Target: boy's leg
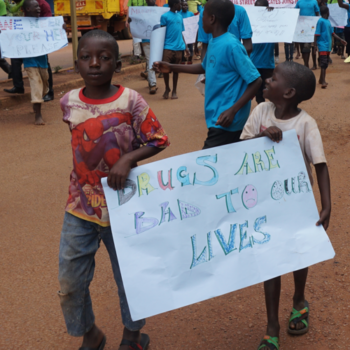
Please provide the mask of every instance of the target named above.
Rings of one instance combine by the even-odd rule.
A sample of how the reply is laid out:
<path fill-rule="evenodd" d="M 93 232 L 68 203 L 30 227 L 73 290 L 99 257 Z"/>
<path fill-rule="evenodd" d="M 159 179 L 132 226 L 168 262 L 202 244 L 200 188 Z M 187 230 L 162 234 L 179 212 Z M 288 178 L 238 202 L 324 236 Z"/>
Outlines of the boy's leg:
<path fill-rule="evenodd" d="M 279 337 L 279 332 L 280 328 L 278 316 L 280 296 L 281 286 L 281 277 L 277 277 L 270 280 L 264 282 L 265 300 L 266 304 L 267 316 L 268 321 L 266 335 L 273 337 Z"/>
<path fill-rule="evenodd" d="M 314 70 L 317 69 L 316 56 L 316 51 L 317 51 L 315 46 L 312 46 L 312 53 L 313 67 L 310 69 Z"/>
<path fill-rule="evenodd" d="M 319 83 L 322 85 L 322 88 L 326 88 L 328 84 L 327 84 L 325 80 L 326 72 L 327 67 L 328 69 L 329 56 L 320 53 L 319 62 L 321 63 L 319 63 L 321 70 Z"/>
<path fill-rule="evenodd" d="M 293 308 L 299 311 L 305 308 L 305 289 L 308 272 L 308 268 L 305 268 L 297 271 L 293 271 L 295 287 L 295 292 L 293 298 Z M 305 325 L 301 322 L 297 323 L 295 326 L 293 322 L 292 321 L 289 325 L 290 328 L 294 330 L 299 330 L 305 327 Z M 307 314 L 305 314 L 306 318 Z"/>
<path fill-rule="evenodd" d="M 59 254 L 59 276 L 60 290 L 58 293 L 67 328 L 68 334 L 78 337 L 84 336 L 83 342 L 83 346 L 94 348 L 100 344 L 103 338 L 103 334 L 94 324 L 95 320 L 92 308 L 92 304 L 89 291 L 89 286 L 93 278 L 95 266 L 95 254 L 99 247 L 99 238 L 98 225 L 92 223 L 81 219 L 66 212 L 61 234 Z"/>
<path fill-rule="evenodd" d="M 163 75 L 165 86 L 165 91 L 163 95 L 164 100 L 169 98 L 170 89 L 169 84 L 169 74 L 167 73 L 163 73 Z M 163 61 L 170 63 L 172 63 L 172 51 L 164 49 L 163 54 Z"/>
<path fill-rule="evenodd" d="M 292 43 L 289 44 L 290 48 L 290 58 L 289 56 L 290 61 L 293 61 L 294 48 L 294 44 Z"/>
<path fill-rule="evenodd" d="M 295 43 L 296 50 L 297 52 L 296 59 L 299 59 L 301 54 L 300 53 L 300 47 L 299 43 Z"/>
<path fill-rule="evenodd" d="M 308 69 L 309 67 L 309 62 L 310 54 L 311 44 L 309 43 L 301 43 L 300 45 L 303 61 L 304 59 L 304 64 Z"/>
<path fill-rule="evenodd" d="M 136 321 L 132 321 L 130 311 L 127 300 L 124 287 L 114 243 L 111 228 L 107 227 L 108 228 L 102 228 L 100 234 L 103 241 L 109 254 L 111 262 L 115 280 L 117 284 L 118 288 L 118 293 L 120 301 L 120 306 L 123 324 L 125 326 L 123 334 L 123 339 L 129 340 L 140 344 L 140 331 L 144 326 L 146 322 L 144 319 Z M 129 347 L 125 346 L 120 346 L 120 350 L 129 350 Z"/>
<path fill-rule="evenodd" d="M 177 93 L 178 73 L 173 72 L 173 87 L 171 99 L 178 99 L 177 94 Z M 173 62 L 175 64 L 179 64 L 181 63 L 182 55 L 182 51 L 174 51 L 173 54 L 174 55 Z"/>
<path fill-rule="evenodd" d="M 156 76 L 155 71 L 150 69 L 152 67 L 149 67 L 150 49 L 150 43 L 143 43 L 142 45 L 144 52 L 147 64 L 147 71 L 148 75 L 147 79 L 149 84 L 150 93 L 155 93 L 157 89 L 156 88 Z"/>
<path fill-rule="evenodd" d="M 188 58 L 187 64 L 192 64 L 193 56 L 193 44 L 189 44 L 188 47 L 190 52 L 190 56 Z"/>

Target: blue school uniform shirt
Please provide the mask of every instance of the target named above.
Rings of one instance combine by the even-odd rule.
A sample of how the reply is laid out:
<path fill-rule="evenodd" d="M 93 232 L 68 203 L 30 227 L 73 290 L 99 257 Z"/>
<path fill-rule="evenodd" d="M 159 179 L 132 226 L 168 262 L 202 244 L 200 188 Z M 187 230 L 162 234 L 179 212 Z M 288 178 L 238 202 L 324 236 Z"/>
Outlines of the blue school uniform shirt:
<path fill-rule="evenodd" d="M 316 16 L 316 12 L 320 12 L 320 9 L 316 0 L 299 0 L 296 5 L 295 8 L 299 8 L 300 10 L 299 16 Z"/>
<path fill-rule="evenodd" d="M 228 32 L 235 35 L 238 40 L 244 39 L 248 39 L 252 37 L 252 30 L 249 18 L 246 11 L 243 7 L 238 5 L 234 5 L 235 10 L 235 14 L 234 18 L 228 28 Z"/>
<path fill-rule="evenodd" d="M 179 13 L 182 17 L 183 19 L 186 18 L 192 17 L 194 16 L 193 12 L 189 11 L 183 12 L 182 9 Z"/>
<path fill-rule="evenodd" d="M 175 13 L 170 11 L 162 15 L 160 22 L 161 26 L 166 26 L 166 31 L 164 49 L 175 51 L 182 51 L 186 49 L 186 46 L 183 39 L 182 32 L 185 30 L 182 17 L 179 13 Z"/>
<path fill-rule="evenodd" d="M 228 32 L 220 36 L 211 39 L 209 43 L 207 53 L 202 64 L 206 76 L 205 87 L 205 116 L 208 129 L 214 127 L 230 131 L 232 132 L 242 130 L 249 115 L 251 105 L 250 101 L 242 108 L 237 112 L 231 125 L 227 128 L 215 125 L 221 113 L 233 106 L 245 91 L 248 85 L 257 79 L 260 75 L 248 56 L 244 47 L 238 39 L 232 34 Z"/>
<path fill-rule="evenodd" d="M 274 54 L 274 48 L 275 44 L 273 43 L 262 43 L 260 44 L 253 44 L 253 50 L 251 54 L 250 58 L 256 68 L 263 69 L 274 69 L 275 67 Z"/>
<path fill-rule="evenodd" d="M 41 56 L 28 58 L 23 58 L 24 69 L 25 68 L 29 68 L 33 67 L 36 68 L 40 68 L 47 69 L 48 67 L 48 62 L 47 55 L 45 55 Z"/>
<path fill-rule="evenodd" d="M 317 24 L 315 34 L 317 36 L 316 41 L 317 39 L 317 45 L 320 52 L 330 52 L 332 47 L 332 37 L 333 29 L 329 20 L 321 17 L 318 21 Z"/>

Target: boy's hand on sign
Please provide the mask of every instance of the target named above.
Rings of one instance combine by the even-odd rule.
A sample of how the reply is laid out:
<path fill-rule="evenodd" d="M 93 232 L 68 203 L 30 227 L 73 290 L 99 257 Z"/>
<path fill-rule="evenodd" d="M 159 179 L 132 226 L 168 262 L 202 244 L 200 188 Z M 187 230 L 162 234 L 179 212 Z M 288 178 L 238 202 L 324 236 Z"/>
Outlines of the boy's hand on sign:
<path fill-rule="evenodd" d="M 157 73 L 170 73 L 172 72 L 171 65 L 169 63 L 161 61 L 162 62 L 154 62 L 152 68 Z"/>
<path fill-rule="evenodd" d="M 269 138 L 273 141 L 279 143 L 281 140 L 282 142 L 282 131 L 278 127 L 272 126 L 273 127 L 269 127 L 262 132 L 261 131 L 260 136 L 266 136 Z"/>
<path fill-rule="evenodd" d="M 107 181 L 108 186 L 112 188 L 114 190 L 123 190 L 125 185 L 126 180 L 129 174 L 132 167 L 132 161 L 126 156 L 129 154 L 126 154 L 120 158 L 112 167 L 110 171 L 108 176 Z"/>
<path fill-rule="evenodd" d="M 320 218 L 316 225 L 317 226 L 323 225 L 323 226 L 326 231 L 329 225 L 331 210 L 329 209 L 322 209 L 320 213 Z"/>
<path fill-rule="evenodd" d="M 219 125 L 223 127 L 229 127 L 232 123 L 237 112 L 231 108 L 229 108 L 229 109 L 221 113 L 216 123 L 216 125 Z"/>

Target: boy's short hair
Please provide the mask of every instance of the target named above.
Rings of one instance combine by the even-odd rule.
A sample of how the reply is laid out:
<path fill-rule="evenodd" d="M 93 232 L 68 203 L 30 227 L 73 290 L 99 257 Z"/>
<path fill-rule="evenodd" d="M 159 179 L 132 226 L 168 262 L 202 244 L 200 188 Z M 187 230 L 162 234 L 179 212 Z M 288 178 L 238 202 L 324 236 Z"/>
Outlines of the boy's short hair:
<path fill-rule="evenodd" d="M 308 100 L 312 98 L 315 92 L 316 88 L 316 79 L 314 73 L 308 68 L 303 65 L 297 63 L 292 61 L 286 61 L 279 65 L 280 68 L 283 68 L 281 73 L 290 87 L 294 88 L 296 92 L 296 97 L 299 103 Z"/>
<path fill-rule="evenodd" d="M 223 27 L 223 28 L 227 29 L 231 23 L 234 17 L 235 13 L 235 11 L 233 3 L 229 0 L 209 0 L 205 6 L 206 9 L 210 14 L 215 16 L 215 17 Z"/>
<path fill-rule="evenodd" d="M 326 6 L 321 6 L 320 8 L 320 12 L 321 16 L 329 13 L 329 8 Z"/>
<path fill-rule="evenodd" d="M 175 4 L 182 2 L 179 0 L 168 0 L 168 4 L 171 9 Z"/>
<path fill-rule="evenodd" d="M 254 3 L 257 4 L 259 4 L 259 6 L 264 6 L 268 7 L 269 5 L 268 0 L 258 0 Z"/>
<path fill-rule="evenodd" d="M 79 54 L 80 47 L 82 41 L 87 40 L 92 37 L 100 38 L 111 42 L 115 56 L 115 60 L 118 61 L 119 57 L 119 47 L 116 40 L 115 39 L 112 35 L 105 31 L 96 29 L 97 30 L 92 30 L 84 34 L 79 41 L 77 50 L 78 56 Z M 28 1 L 33 1 L 31 0 L 25 0 Z"/>

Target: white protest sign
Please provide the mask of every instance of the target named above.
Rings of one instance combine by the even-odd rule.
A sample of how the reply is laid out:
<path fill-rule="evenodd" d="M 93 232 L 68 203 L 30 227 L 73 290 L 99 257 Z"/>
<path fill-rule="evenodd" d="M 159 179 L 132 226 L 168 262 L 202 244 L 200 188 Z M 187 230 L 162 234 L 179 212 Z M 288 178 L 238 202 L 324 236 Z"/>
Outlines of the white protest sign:
<path fill-rule="evenodd" d="M 264 43 L 285 42 L 290 43 L 292 42 L 299 14 L 299 9 L 275 9 L 269 12 L 266 7 L 247 6 L 245 7 L 250 21 L 253 33 L 252 40 L 253 43 Z"/>
<path fill-rule="evenodd" d="M 314 42 L 314 37 L 318 20 L 319 20 L 319 17 L 311 16 L 299 16 L 294 35 L 293 42 L 302 43 L 307 43 Z"/>
<path fill-rule="evenodd" d="M 198 26 L 199 16 L 197 15 L 198 16 L 194 16 L 186 18 L 183 19 L 185 30 L 184 32 L 183 30 L 183 34 L 186 44 L 190 44 L 195 43 L 197 35 L 198 30 Z"/>
<path fill-rule="evenodd" d="M 274 143 L 266 137 L 186 154 L 141 166 L 131 170 L 127 184 L 128 188 L 123 191 L 114 191 L 107 186 L 106 178 L 102 179 L 108 207 L 114 241 L 131 314 L 134 321 L 198 302 L 253 285 L 334 257 L 334 250 L 324 229 L 315 225 L 319 219 L 319 215 L 296 133 L 293 129 L 284 133 L 282 142 Z"/>
<path fill-rule="evenodd" d="M 162 61 L 163 55 L 164 46 L 166 31 L 166 27 L 160 27 L 154 30 L 153 30 L 151 35 L 150 42 L 150 54 L 149 65 L 150 69 L 152 69 L 153 63 L 158 61 Z"/>
<path fill-rule="evenodd" d="M 298 0 L 269 0 L 268 2 L 270 7 L 279 8 L 284 8 L 288 7 L 293 8 L 295 7 Z M 244 6 L 254 6 L 256 1 L 257 0 L 231 0 L 234 4 Z"/>
<path fill-rule="evenodd" d="M 168 7 L 146 6 L 142 6 L 140 7 L 129 7 L 129 18 L 131 19 L 130 28 L 132 36 L 136 38 L 146 39 L 150 39 L 153 28 L 155 25 L 160 24 L 160 19 L 162 15 L 171 9 Z"/>
<path fill-rule="evenodd" d="M 26 17 L 0 17 L 0 41 L 1 53 L 3 57 L 12 58 L 20 58 L 35 57 L 48 54 L 58 50 L 68 45 L 67 35 L 63 27 L 63 16 L 57 17 L 44 17 L 40 18 Z"/>
<path fill-rule="evenodd" d="M 338 4 L 337 3 L 335 4 L 330 4 L 328 5 L 329 11 L 329 19 L 331 23 L 332 27 L 338 27 L 347 26 L 348 12 L 345 8 L 340 8 Z"/>

